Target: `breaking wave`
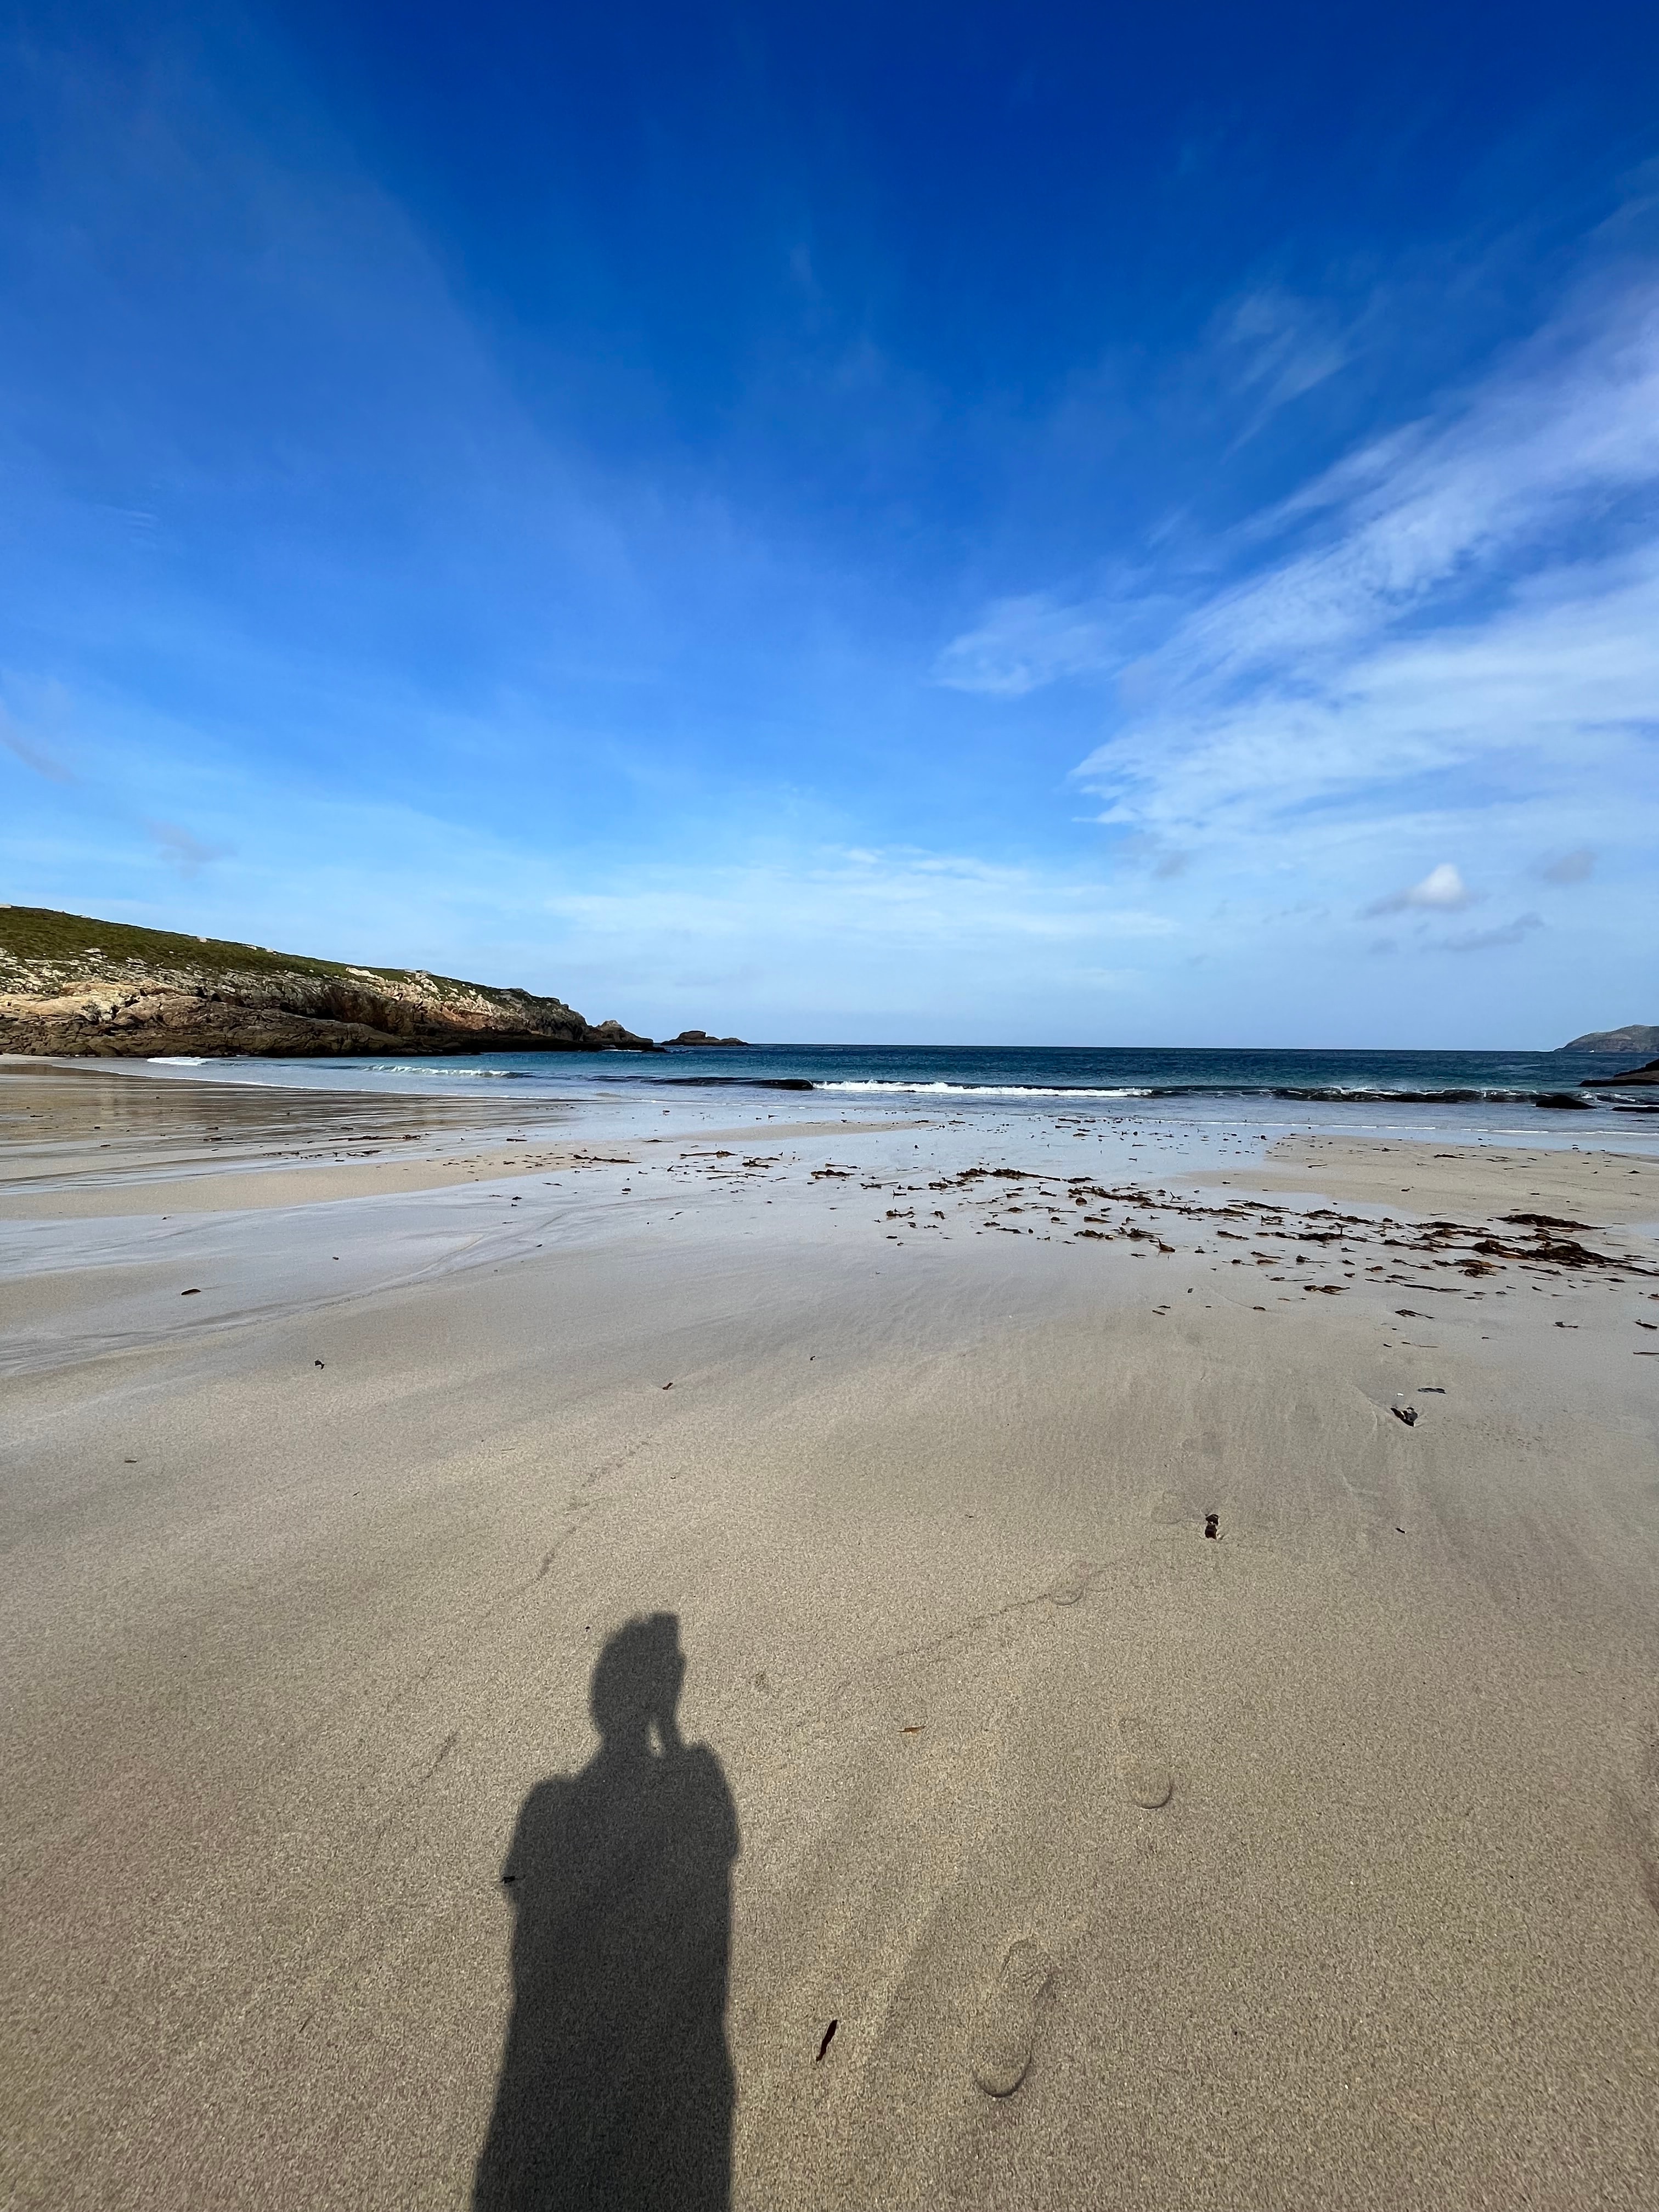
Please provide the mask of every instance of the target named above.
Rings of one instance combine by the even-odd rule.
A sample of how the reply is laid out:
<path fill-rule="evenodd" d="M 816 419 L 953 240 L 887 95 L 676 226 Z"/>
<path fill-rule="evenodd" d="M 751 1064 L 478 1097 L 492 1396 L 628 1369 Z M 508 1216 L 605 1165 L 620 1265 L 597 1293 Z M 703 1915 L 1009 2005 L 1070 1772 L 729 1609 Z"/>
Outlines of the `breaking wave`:
<path fill-rule="evenodd" d="M 819 1080 L 813 1087 L 828 1091 L 922 1095 L 959 1095 L 989 1097 L 1142 1098 L 1166 1094 L 1145 1087 L 977 1084 L 939 1080 L 848 1079 Z"/>

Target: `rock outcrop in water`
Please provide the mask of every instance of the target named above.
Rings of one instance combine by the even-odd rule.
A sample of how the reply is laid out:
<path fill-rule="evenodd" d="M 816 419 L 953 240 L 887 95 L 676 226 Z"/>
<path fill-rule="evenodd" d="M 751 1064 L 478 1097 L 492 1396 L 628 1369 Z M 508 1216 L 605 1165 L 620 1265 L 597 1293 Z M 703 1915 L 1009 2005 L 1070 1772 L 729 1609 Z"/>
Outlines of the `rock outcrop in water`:
<path fill-rule="evenodd" d="M 0 906 L 0 1051 L 53 1055 L 367 1056 L 573 1050 L 657 1050 L 612 1019 L 594 1025 L 561 1000 L 414 971 L 361 967 L 41 909 Z"/>
<path fill-rule="evenodd" d="M 1599 1090 L 1618 1086 L 1659 1085 L 1659 1057 L 1635 1069 L 1627 1070 L 1605 1077 L 1583 1079 L 1583 1085 Z"/>

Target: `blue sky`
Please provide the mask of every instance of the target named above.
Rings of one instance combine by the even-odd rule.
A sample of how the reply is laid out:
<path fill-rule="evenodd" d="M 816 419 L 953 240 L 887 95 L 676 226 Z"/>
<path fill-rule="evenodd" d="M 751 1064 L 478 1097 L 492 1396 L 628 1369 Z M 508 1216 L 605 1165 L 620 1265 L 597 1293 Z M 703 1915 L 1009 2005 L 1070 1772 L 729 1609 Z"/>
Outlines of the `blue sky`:
<path fill-rule="evenodd" d="M 769 6 L 137 5 L 13 8 L 0 35 L 0 841 L 8 899 L 545 988 L 658 1034 L 695 1024 L 781 1040 L 1548 1046 L 1585 1027 L 1654 1018 L 1659 734 L 1659 30 L 1650 6 Z"/>

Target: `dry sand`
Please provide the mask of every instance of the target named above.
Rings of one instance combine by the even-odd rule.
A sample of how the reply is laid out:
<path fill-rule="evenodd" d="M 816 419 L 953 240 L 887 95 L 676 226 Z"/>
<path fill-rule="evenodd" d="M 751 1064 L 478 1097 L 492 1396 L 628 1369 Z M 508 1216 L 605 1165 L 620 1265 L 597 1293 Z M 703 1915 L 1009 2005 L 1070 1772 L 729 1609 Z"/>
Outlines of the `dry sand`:
<path fill-rule="evenodd" d="M 1539 1208 L 1600 1224 L 1605 1269 L 1294 1243 L 1294 1213 L 1236 1250 L 1223 1216 L 1082 1204 L 1108 1226 L 1086 1243 L 1056 1180 L 928 1177 L 944 1135 L 769 1133 L 765 1165 L 680 1158 L 490 1187 L 492 1236 L 422 1279 L 328 1293 L 343 1224 L 368 1250 L 401 1208 L 483 1206 L 461 1190 L 196 1218 L 179 1234 L 218 1242 L 221 1308 L 204 1317 L 144 1241 L 118 1255 L 124 1311 L 156 1316 L 143 1340 L 98 1334 L 108 1269 L 24 1259 L 49 1323 L 9 1382 L 2 1514 L 6 1885 L 0 2194 L 9 2205 L 1647 2208 L 1659 2172 L 1659 1266 L 1640 1161 L 1413 1158 L 1333 1146 L 1266 1165 L 1255 1187 L 1475 1220 Z M 256 1280 L 281 1226 L 286 1305 Z"/>

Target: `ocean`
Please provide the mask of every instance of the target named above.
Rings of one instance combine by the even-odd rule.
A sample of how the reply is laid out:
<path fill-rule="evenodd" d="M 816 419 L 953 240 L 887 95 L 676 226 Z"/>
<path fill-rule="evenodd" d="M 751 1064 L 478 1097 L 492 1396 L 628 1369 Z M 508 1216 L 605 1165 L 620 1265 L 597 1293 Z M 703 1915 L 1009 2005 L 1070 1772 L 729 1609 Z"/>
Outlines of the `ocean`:
<path fill-rule="evenodd" d="M 1133 1117 L 1194 1126 L 1245 1126 L 1263 1135 L 1301 1129 L 1455 1136 L 1466 1139 L 1659 1146 L 1659 1093 L 1597 1091 L 1593 1085 L 1628 1063 L 1603 1056 L 1559 1053 L 763 1044 L 734 1048 L 673 1048 L 661 1054 L 537 1054 L 356 1061 L 150 1061 L 150 1067 L 220 1079 L 357 1091 L 450 1092 L 473 1081 L 512 1085 L 514 1096 L 604 1103 L 763 1102 L 778 1115 L 895 1111 L 964 1116 L 1027 1115 Z"/>

